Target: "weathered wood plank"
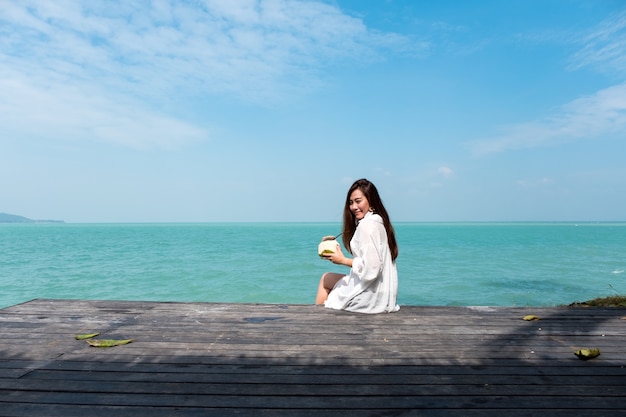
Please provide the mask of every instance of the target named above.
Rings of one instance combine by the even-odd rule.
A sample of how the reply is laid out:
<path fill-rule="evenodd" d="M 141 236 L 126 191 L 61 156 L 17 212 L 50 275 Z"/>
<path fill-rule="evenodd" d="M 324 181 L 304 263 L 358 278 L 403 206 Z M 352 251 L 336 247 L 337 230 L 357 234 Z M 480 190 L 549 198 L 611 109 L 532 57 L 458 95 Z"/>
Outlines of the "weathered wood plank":
<path fill-rule="evenodd" d="M 182 416 L 205 415 L 282 415 L 297 416 L 338 415 L 513 416 L 522 415 L 625 415 L 626 379 L 626 310 L 604 309 L 451 307 L 403 307 L 399 313 L 372 316 L 333 311 L 314 306 L 64 300 L 37 300 L 0 310 L 0 416 L 50 415 Z M 74 334 L 101 331 L 101 338 L 133 338 L 132 344 L 108 349 L 92 348 L 73 338 Z M 572 354 L 575 347 L 599 347 L 603 353 L 597 358 L 583 363 Z M 521 320 L 527 313 L 542 317 L 540 321 L 528 322 Z"/>
<path fill-rule="evenodd" d="M 245 408 L 237 409 L 204 407 L 154 407 L 150 414 L 151 417 L 171 417 L 180 415 L 194 417 L 228 417 L 232 416 L 245 417 L 273 417 L 277 416 L 294 417 L 323 417 L 339 414 L 344 417 L 361 417 L 365 415 L 378 416 L 393 416 L 456 417 L 460 416 L 469 417 L 482 417 L 492 415 L 512 417 L 544 416 L 557 417 L 569 417 L 578 414 L 570 408 L 545 410 L 535 410 L 530 408 L 487 410 L 476 407 L 464 409 L 428 408 L 406 410 L 394 409 L 389 407 L 371 408 L 367 410 L 356 409 L 335 411 L 330 400 L 327 407 L 316 409 L 281 409 Z M 65 405 L 53 404 L 49 405 L 14 403 L 4 403 L 3 414 L 8 417 L 44 416 L 53 417 L 82 417 L 93 415 L 93 405 Z M 102 415 L 121 417 L 136 417 L 138 410 L 114 405 L 99 406 Z M 613 411 L 609 414 L 600 409 L 592 415 L 625 416 L 626 412 L 621 410 Z"/>
<path fill-rule="evenodd" d="M 343 395 L 380 395 L 379 385 L 385 385 L 385 396 L 449 395 L 461 392 L 466 395 L 475 395 L 544 396 L 546 392 L 544 384 L 550 379 L 540 376 L 512 376 L 478 377 L 474 375 L 420 375 L 418 379 L 413 376 L 393 376 L 371 375 L 366 378 L 347 375 L 318 375 L 318 381 L 312 382 L 309 375 L 279 375 L 265 373 L 261 375 L 194 375 L 186 377 L 180 374 L 175 377 L 164 375 L 159 378 L 146 374 L 107 375 L 103 372 L 93 375 L 80 375 L 76 373 L 58 373 L 53 375 L 35 371 L 24 380 L 0 378 L 0 387 L 5 390 L 36 392 L 93 393 L 115 393 L 175 395 L 179 394 L 236 395 L 246 392 L 258 395 L 274 395 L 278 392 L 287 392 L 292 396 L 333 396 L 339 393 Z M 550 396 L 605 397 L 622 397 L 623 391 L 614 385 L 624 381 L 617 376 L 605 377 L 602 382 L 593 381 L 594 377 L 572 376 L 555 378 L 550 391 Z"/>
<path fill-rule="evenodd" d="M 370 393 L 360 394 L 340 391 L 331 396 L 278 394 L 268 395 L 251 392 L 241 392 L 235 395 L 221 395 L 187 394 L 177 395 L 150 393 L 136 394 L 124 392 L 116 393 L 104 393 L 26 392 L 20 392 L 19 401 L 26 404 L 31 403 L 63 404 L 68 405 L 92 405 L 101 404 L 140 408 L 177 407 L 204 407 L 230 409 L 234 408 L 243 409 L 269 408 L 280 409 L 325 409 L 338 413 L 343 410 L 362 410 L 366 412 L 370 409 L 385 407 L 389 410 L 412 410 L 434 408 L 444 408 L 462 410 L 476 408 L 481 408 L 502 413 L 502 409 L 529 408 L 535 410 L 549 410 L 555 408 L 568 408 L 572 406 L 569 396 L 540 395 L 531 397 L 523 395 L 507 396 L 494 394 L 486 389 L 482 395 L 465 395 L 461 392 L 445 395 L 428 392 L 415 395 L 374 395 Z M 575 413 L 586 410 L 595 414 L 603 411 L 620 410 L 624 400 L 618 396 L 580 397 L 576 402 L 577 409 L 571 410 Z M 10 395 L 2 400 L 9 402 L 16 396 Z"/>

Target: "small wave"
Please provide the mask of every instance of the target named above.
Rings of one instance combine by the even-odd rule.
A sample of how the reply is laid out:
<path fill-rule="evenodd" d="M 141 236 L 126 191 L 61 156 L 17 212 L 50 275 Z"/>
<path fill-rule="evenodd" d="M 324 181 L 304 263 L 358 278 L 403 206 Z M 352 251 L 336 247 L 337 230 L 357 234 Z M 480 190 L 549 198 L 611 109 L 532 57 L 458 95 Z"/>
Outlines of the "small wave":
<path fill-rule="evenodd" d="M 619 274 L 624 273 L 624 270 L 615 270 L 611 272 L 614 274 Z"/>

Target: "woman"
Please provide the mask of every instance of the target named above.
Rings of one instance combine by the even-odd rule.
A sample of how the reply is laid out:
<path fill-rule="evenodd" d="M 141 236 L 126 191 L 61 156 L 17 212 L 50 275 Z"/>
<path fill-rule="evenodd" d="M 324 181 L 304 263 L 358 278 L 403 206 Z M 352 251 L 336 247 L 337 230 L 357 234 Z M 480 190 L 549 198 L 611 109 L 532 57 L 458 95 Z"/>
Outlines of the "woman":
<path fill-rule="evenodd" d="M 355 182 L 348 191 L 344 209 L 342 241 L 354 258 L 345 257 L 338 243 L 335 252 L 322 255 L 335 264 L 351 267 L 349 275 L 327 272 L 321 277 L 316 298 L 316 304 L 323 304 L 328 308 L 366 313 L 377 313 L 398 311 L 399 307 L 396 303 L 398 284 L 397 271 L 395 262 L 398 252 L 395 233 L 384 205 L 374 184 L 364 178 Z"/>

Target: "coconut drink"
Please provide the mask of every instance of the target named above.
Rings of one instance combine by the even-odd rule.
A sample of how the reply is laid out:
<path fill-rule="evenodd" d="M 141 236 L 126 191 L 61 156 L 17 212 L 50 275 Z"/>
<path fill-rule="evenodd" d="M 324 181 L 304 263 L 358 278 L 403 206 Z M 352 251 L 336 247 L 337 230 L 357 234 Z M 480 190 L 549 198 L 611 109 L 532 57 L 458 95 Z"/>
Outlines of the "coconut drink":
<path fill-rule="evenodd" d="M 321 242 L 318 246 L 318 254 L 321 258 L 326 254 L 330 254 L 335 253 L 338 243 L 335 236 L 324 236 Z"/>

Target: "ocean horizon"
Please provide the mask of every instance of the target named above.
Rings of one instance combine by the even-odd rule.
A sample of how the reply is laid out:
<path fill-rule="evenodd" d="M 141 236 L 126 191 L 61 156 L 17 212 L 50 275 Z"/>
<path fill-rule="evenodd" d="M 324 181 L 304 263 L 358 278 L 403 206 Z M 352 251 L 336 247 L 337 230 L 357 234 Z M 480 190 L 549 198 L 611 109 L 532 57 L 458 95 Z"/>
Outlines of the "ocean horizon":
<path fill-rule="evenodd" d="M 0 272 L 3 283 L 0 308 L 39 298 L 204 302 L 312 304 L 320 275 L 326 271 L 347 272 L 347 268 L 339 267 L 317 257 L 317 245 L 323 236 L 339 234 L 341 226 L 336 222 L 221 222 L 217 223 L 52 223 L 0 224 Z M 591 222 L 394 222 L 400 251 L 398 261 L 400 305 L 556 306 L 589 300 L 593 298 L 626 293 L 625 270 L 626 222 Z"/>

